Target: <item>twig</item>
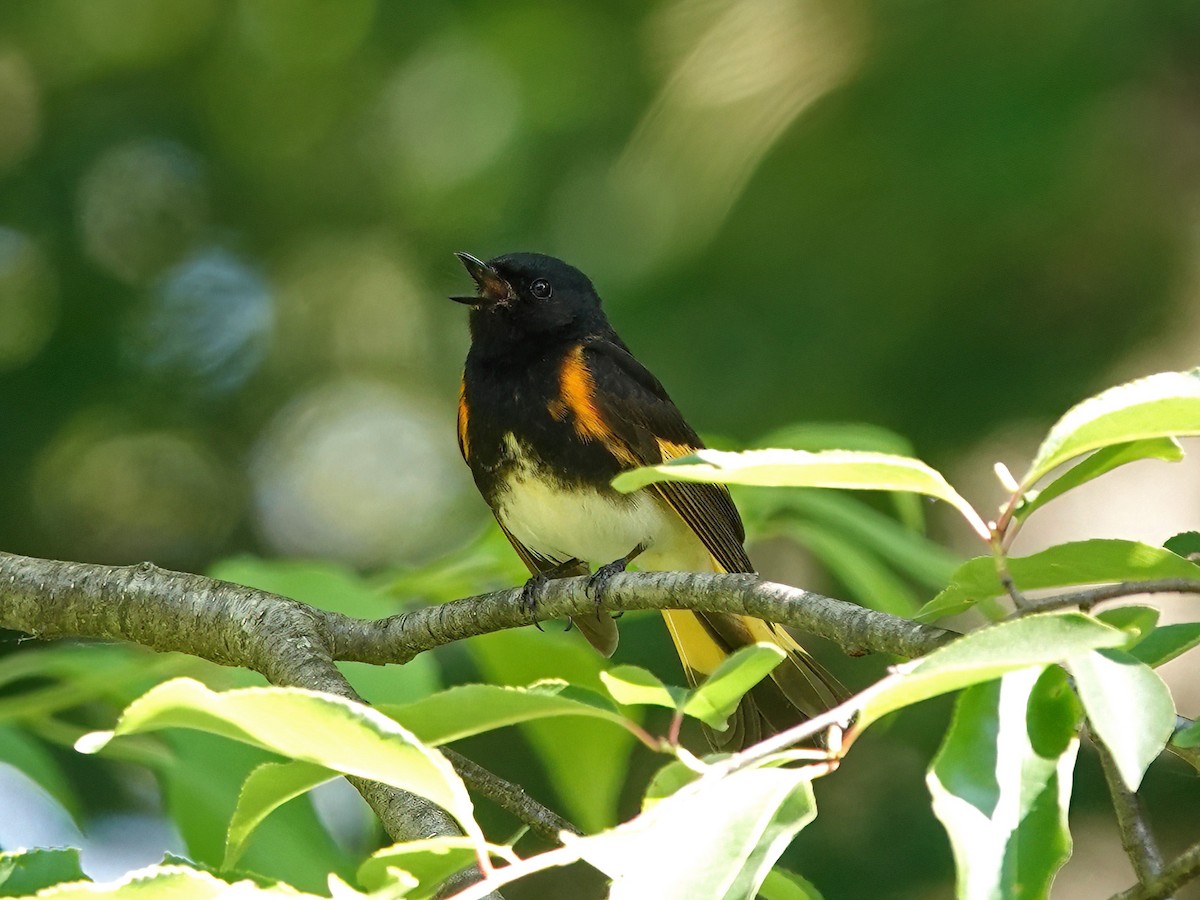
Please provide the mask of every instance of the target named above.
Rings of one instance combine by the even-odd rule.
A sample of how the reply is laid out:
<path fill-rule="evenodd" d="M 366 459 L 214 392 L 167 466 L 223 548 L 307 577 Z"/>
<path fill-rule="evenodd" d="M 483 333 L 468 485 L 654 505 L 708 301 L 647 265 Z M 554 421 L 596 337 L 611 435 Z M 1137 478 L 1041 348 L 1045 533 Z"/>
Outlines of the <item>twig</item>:
<path fill-rule="evenodd" d="M 1077 591 L 1065 593 L 1030 601 L 1017 614 L 1022 615 L 1072 607 L 1087 611 L 1101 602 L 1122 597 L 1161 593 L 1200 593 L 1200 580 L 1176 578 L 1123 582 Z"/>
<path fill-rule="evenodd" d="M 1185 884 L 1200 877 L 1200 842 L 1191 846 L 1164 867 L 1161 873 L 1147 885 L 1138 884 L 1114 896 L 1110 900 L 1164 900 Z"/>
<path fill-rule="evenodd" d="M 1149 885 L 1163 870 L 1163 858 L 1149 823 L 1141 798 L 1124 784 L 1111 753 L 1088 723 L 1087 730 L 1098 755 L 1112 801 L 1123 846 L 1141 885 Z"/>
<path fill-rule="evenodd" d="M 446 747 L 442 747 L 441 751 L 450 761 L 458 773 L 473 790 L 492 801 L 527 825 L 535 832 L 556 844 L 561 844 L 560 833 L 564 831 L 574 834 L 582 834 L 580 830 L 570 822 L 533 800 L 522 787 L 503 779 L 471 760 Z"/>

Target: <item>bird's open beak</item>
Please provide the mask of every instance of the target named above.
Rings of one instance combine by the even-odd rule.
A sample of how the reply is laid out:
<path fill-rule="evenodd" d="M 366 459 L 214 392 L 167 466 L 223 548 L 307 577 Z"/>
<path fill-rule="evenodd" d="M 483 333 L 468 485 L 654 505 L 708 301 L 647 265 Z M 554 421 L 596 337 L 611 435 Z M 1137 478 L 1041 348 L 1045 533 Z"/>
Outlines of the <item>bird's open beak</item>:
<path fill-rule="evenodd" d="M 496 270 L 477 258 L 465 252 L 456 252 L 456 255 L 478 287 L 478 296 L 451 296 L 452 300 L 475 307 L 487 304 L 507 304 L 515 295 L 511 286 Z"/>

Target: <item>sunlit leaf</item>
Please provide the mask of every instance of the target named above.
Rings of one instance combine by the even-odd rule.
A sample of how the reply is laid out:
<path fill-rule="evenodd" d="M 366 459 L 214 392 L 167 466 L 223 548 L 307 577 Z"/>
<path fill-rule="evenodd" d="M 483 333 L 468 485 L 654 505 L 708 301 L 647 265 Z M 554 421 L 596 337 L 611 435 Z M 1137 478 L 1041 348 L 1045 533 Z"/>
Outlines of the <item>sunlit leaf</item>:
<path fill-rule="evenodd" d="M 529 688 L 481 684 L 456 686 L 414 703 L 405 705 L 382 705 L 377 708 L 400 723 L 426 744 L 436 746 L 506 726 L 557 716 L 581 716 L 600 719 L 622 725 L 626 720 L 602 694 L 570 685 L 560 679 L 540 681 Z"/>
<path fill-rule="evenodd" d="M 336 772 L 307 762 L 293 761 L 282 763 L 266 763 L 253 770 L 245 781 L 228 828 L 222 869 L 230 869 L 236 865 L 252 833 L 270 814 L 285 803 L 338 776 Z"/>
<path fill-rule="evenodd" d="M 395 883 L 394 871 L 400 870 L 413 877 L 419 887 L 404 896 L 410 900 L 422 900 L 433 895 L 446 879 L 476 862 L 475 849 L 469 839 L 457 836 L 441 836 L 424 840 L 401 843 L 376 851 L 363 863 L 358 872 L 357 882 L 368 891 L 379 891 Z"/>
<path fill-rule="evenodd" d="M 650 807 L 646 812 L 613 830 L 581 839 L 581 857 L 613 878 L 610 900 L 740 900 L 753 895 L 789 842 L 816 814 L 811 785 L 803 769 L 773 768 L 749 768 L 715 781 L 696 781 Z M 668 860 L 687 861 L 681 865 L 663 865 Z"/>
<path fill-rule="evenodd" d="M 1032 500 L 1022 505 L 1017 512 L 1017 519 L 1024 519 L 1037 509 L 1061 495 L 1120 466 L 1143 459 L 1157 459 L 1172 462 L 1183 460 L 1184 452 L 1178 442 L 1172 437 L 1157 437 L 1116 444 L 1099 449 L 1064 473 L 1044 488 L 1037 491 Z"/>
<path fill-rule="evenodd" d="M 1024 669 L 966 689 L 958 699 L 954 719 L 927 777 L 935 812 L 950 836 L 958 875 L 959 898 L 1046 897 L 1055 874 L 1070 855 L 1071 843 L 1067 817 L 1078 740 L 1076 736 L 1077 716 L 1058 699 L 1066 685 L 1061 670 Z M 1040 752 L 1026 725 L 1035 718 L 1044 733 L 1055 732 L 1053 739 L 1043 736 L 1040 742 L 1051 750 Z"/>
<path fill-rule="evenodd" d="M 1174 731 L 1175 708 L 1168 688 L 1151 668 L 1120 650 L 1108 649 L 1074 656 L 1067 662 L 1093 730 L 1110 752 L 1123 781 L 1131 791 L 1136 791 L 1147 768 L 1162 751 Z"/>
<path fill-rule="evenodd" d="M 1018 588 L 1023 591 L 1065 586 L 1169 578 L 1189 579 L 1200 583 L 1200 567 L 1165 549 L 1131 541 L 1099 539 L 1059 544 L 1027 557 L 1013 557 L 1008 560 L 1008 568 Z M 926 622 L 964 612 L 980 600 L 1001 595 L 1005 591 L 996 573 L 994 560 L 990 556 L 976 558 L 964 563 L 954 575 L 950 584 L 919 611 L 915 619 Z"/>
<path fill-rule="evenodd" d="M 806 879 L 795 873 L 782 869 L 777 866 L 770 871 L 759 888 L 759 897 L 763 900 L 823 900 L 822 895 L 819 890 Z"/>
<path fill-rule="evenodd" d="M 782 448 L 812 451 L 833 450 L 870 451 L 909 457 L 913 456 L 914 450 L 911 441 L 896 432 L 868 423 L 843 423 L 813 422 L 788 426 L 770 433 L 751 446 L 759 449 Z M 896 492 L 891 496 L 898 515 L 906 530 L 923 533 L 925 525 L 924 511 L 919 497 L 906 492 Z"/>
<path fill-rule="evenodd" d="M 765 677 L 787 656 L 780 647 L 766 643 L 758 643 L 739 649 L 724 659 L 712 673 L 696 688 L 692 691 L 684 706 L 684 713 L 699 719 L 714 728 L 723 728 L 745 694 Z"/>
<path fill-rule="evenodd" d="M 1050 430 L 1022 482 L 1023 487 L 1029 488 L 1059 465 L 1090 450 L 1133 441 L 1200 434 L 1200 375 L 1193 371 L 1159 373 L 1112 388 L 1081 402 L 1066 413 Z"/>
<path fill-rule="evenodd" d="M 289 898 L 293 900 L 320 900 L 322 895 L 303 893 L 285 884 L 262 886 L 249 879 L 229 882 L 207 872 L 179 865 L 158 865 L 132 871 L 114 881 L 101 883 L 78 882 L 56 886 L 39 894 L 40 898 L 60 898 L 71 897 L 86 898 L 104 897 L 121 898 L 135 897 L 139 900 L 223 900 L 232 896 L 240 898 L 268 897 Z M 343 896 L 363 896 L 343 886 Z"/>
<path fill-rule="evenodd" d="M 860 712 L 853 728 L 860 731 L 886 714 L 937 695 L 993 679 L 1014 670 L 1060 662 L 1095 649 L 1119 647 L 1127 643 L 1127 634 L 1080 613 L 1032 615 L 987 627 L 971 633 L 920 659 L 897 667 L 895 672 L 859 695 Z"/>
<path fill-rule="evenodd" d="M 810 452 L 798 450 L 769 449 L 744 451 L 739 453 L 704 450 L 663 463 L 622 473 L 612 483 L 621 491 L 632 491 L 652 483 L 665 480 L 750 485 L 905 491 L 935 497 L 954 505 L 982 538 L 987 539 L 988 529 L 970 504 L 953 489 L 941 474 L 917 459 L 880 453 L 847 451 Z"/>
<path fill-rule="evenodd" d="M 600 673 L 600 679 L 611 696 L 619 704 L 629 706 L 653 705 L 676 710 L 684 701 L 688 694 L 687 690 L 673 686 L 668 686 L 652 673 L 641 667 L 630 665 L 619 665 Z"/>
<path fill-rule="evenodd" d="M 113 732 L 98 732 L 81 739 L 76 748 L 93 753 L 115 736 L 174 727 L 191 728 L 227 737 L 293 758 L 409 791 L 437 804 L 457 819 L 468 834 L 481 839 L 466 788 L 448 762 L 378 710 L 342 698 L 295 688 L 248 688 L 218 693 L 191 679 L 174 679 L 155 688 L 126 708 Z"/>

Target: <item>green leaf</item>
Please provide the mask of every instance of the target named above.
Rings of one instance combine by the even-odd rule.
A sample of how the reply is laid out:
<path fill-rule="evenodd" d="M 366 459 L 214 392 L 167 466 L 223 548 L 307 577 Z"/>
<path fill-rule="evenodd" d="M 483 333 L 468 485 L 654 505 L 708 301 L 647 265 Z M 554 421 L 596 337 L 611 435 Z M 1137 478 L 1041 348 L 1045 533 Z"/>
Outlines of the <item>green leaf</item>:
<path fill-rule="evenodd" d="M 81 868 L 78 849 L 65 849 L 35 849 L 26 851 L 0 852 L 0 896 L 18 896 L 31 895 L 43 889 L 65 882 L 89 882 Z"/>
<path fill-rule="evenodd" d="M 292 900 L 321 900 L 321 895 L 303 893 L 285 884 L 262 886 L 249 879 L 228 882 L 210 873 L 179 865 L 157 865 L 133 871 L 114 881 L 98 884 L 87 882 L 60 885 L 44 891 L 37 896 L 43 900 L 77 897 L 81 899 L 100 897 L 126 898 L 135 897 L 139 900 L 225 900 L 233 895 L 239 898 L 269 897 L 288 898 Z M 339 890 L 341 897 L 363 896 L 343 885 Z"/>
<path fill-rule="evenodd" d="M 1079 613 L 1050 614 L 1028 616 L 990 626 L 964 636 L 920 659 L 893 668 L 895 672 L 858 695 L 860 711 L 854 727 L 857 732 L 891 712 L 937 695 L 996 678 L 1010 671 L 1064 661 L 1094 649 L 1120 647 L 1128 640 L 1126 634 Z"/>
<path fill-rule="evenodd" d="M 1074 466 L 1043 489 L 1037 491 L 1029 502 L 1022 505 L 1017 511 L 1016 518 L 1021 519 L 1027 518 L 1032 512 L 1059 496 L 1120 466 L 1139 460 L 1152 458 L 1172 462 L 1181 461 L 1184 456 L 1183 449 L 1173 437 L 1156 437 L 1147 439 L 1125 442 L 1101 448 Z"/>
<path fill-rule="evenodd" d="M 677 759 L 669 762 L 658 770 L 651 779 L 644 793 L 642 803 L 642 811 L 647 810 L 655 804 L 676 793 L 686 785 L 696 781 L 700 775 L 694 770 Z"/>
<path fill-rule="evenodd" d="M 625 761 L 635 741 L 630 733 L 589 717 L 572 715 L 528 720 L 518 726 L 539 757 L 560 800 L 565 815 L 587 831 L 595 831 L 612 824 L 617 818 L 617 805 L 626 775 Z M 465 644 L 479 668 L 490 682 L 523 686 L 548 678 L 565 679 L 573 686 L 604 694 L 599 674 L 608 663 L 576 633 L 541 632 L 529 628 L 508 630 L 475 638 Z"/>
<path fill-rule="evenodd" d="M 790 871 L 775 867 L 768 874 L 759 889 L 759 897 L 763 900 L 823 900 L 822 895 L 817 888 L 801 876 Z"/>
<path fill-rule="evenodd" d="M 1084 712 L 1082 705 L 1064 669 L 1056 665 L 1043 669 L 1030 701 L 1026 722 L 1030 745 L 1037 754 L 1046 758 L 1059 757 L 1078 738 L 1079 728 Z"/>
<path fill-rule="evenodd" d="M 573 687 L 560 679 L 550 679 L 525 687 L 473 684 L 451 688 L 414 703 L 400 706 L 384 705 L 377 708 L 397 721 L 428 745 L 437 746 L 498 728 L 556 716 L 582 716 L 605 720 L 623 726 L 627 720 L 602 695 L 586 689 Z"/>
<path fill-rule="evenodd" d="M 461 824 L 468 835 L 482 841 L 465 786 L 447 761 L 379 711 L 343 698 L 295 688 L 248 688 L 218 693 L 191 679 L 174 679 L 155 688 L 128 706 L 112 732 L 96 732 L 78 741 L 77 750 L 94 753 L 115 736 L 174 727 L 191 728 L 223 736 L 286 756 L 409 791 L 442 807 Z"/>
<path fill-rule="evenodd" d="M 284 763 L 266 763 L 253 770 L 245 781 L 228 828 L 222 869 L 231 869 L 237 864 L 253 831 L 273 812 L 285 803 L 338 776 L 336 772 L 307 762 L 293 761 Z"/>
<path fill-rule="evenodd" d="M 423 900 L 434 896 L 447 878 L 475 863 L 477 858 L 474 846 L 468 839 L 456 836 L 442 836 L 428 839 L 396 844 L 377 851 L 364 862 L 358 871 L 357 882 L 368 891 L 381 891 L 396 883 L 395 870 L 407 873 L 415 880 L 417 887 L 404 895 L 409 900 Z"/>
<path fill-rule="evenodd" d="M 210 571 L 211 577 L 274 593 L 327 610 L 359 618 L 381 618 L 397 612 L 396 601 L 346 567 L 335 564 L 288 560 L 265 560 L 247 555 L 218 562 Z M 358 693 L 373 704 L 409 702 L 432 694 L 442 686 L 436 654 L 425 653 L 417 656 L 402 666 L 382 666 L 343 661 L 337 665 Z"/>
<path fill-rule="evenodd" d="M 162 740 L 170 749 L 171 763 L 158 771 L 169 816 L 185 842 L 189 865 L 196 867 L 211 866 L 214 872 L 219 870 L 224 857 L 229 824 L 246 779 L 254 769 L 276 758 L 262 749 L 206 733 L 174 729 L 162 733 Z M 253 839 L 245 847 L 239 867 L 288 883 L 300 889 L 318 893 L 327 890 L 330 872 L 350 878 L 357 863 L 329 836 L 309 797 L 302 797 L 279 808 L 256 828 Z M 230 873 L 222 872 L 220 877 L 231 878 Z"/>
<path fill-rule="evenodd" d="M 864 423 L 834 423 L 818 422 L 787 426 L 771 433 L 751 445 L 751 449 L 783 448 L 812 451 L 833 450 L 872 451 L 911 457 L 914 452 L 913 444 L 900 434 L 875 425 Z M 921 533 L 925 527 L 924 511 L 918 496 L 903 492 L 895 492 L 892 497 L 898 515 L 906 530 Z"/>
<path fill-rule="evenodd" d="M 1027 557 L 1016 557 L 1008 559 L 1008 568 L 1018 588 L 1024 591 L 1063 586 L 1168 578 L 1180 578 L 1200 581 L 1200 567 L 1162 548 L 1125 540 L 1100 539 L 1060 544 Z M 987 556 L 966 561 L 955 573 L 950 584 L 922 608 L 915 617 L 919 621 L 927 622 L 964 612 L 980 600 L 1001 595 L 1005 591 L 997 576 L 993 557 Z"/>
<path fill-rule="evenodd" d="M 583 858 L 613 879 L 609 900 L 738 900 L 753 896 L 773 865 L 797 832 L 816 816 L 815 804 L 806 770 L 782 768 L 748 768 L 723 778 L 697 781 L 653 805 L 648 811 L 614 829 L 573 842 Z M 678 866 L 664 863 L 679 860 Z"/>
<path fill-rule="evenodd" d="M 1200 554 L 1200 532 L 1194 531 L 1188 531 L 1174 535 L 1164 543 L 1164 548 L 1178 555 L 1187 558 L 1194 554 Z"/>
<path fill-rule="evenodd" d="M 890 564 L 898 571 L 931 588 L 939 588 L 945 585 L 962 561 L 961 557 L 869 506 L 855 496 L 830 490 L 812 489 L 800 491 L 772 491 L 746 492 L 739 502 L 739 508 L 752 511 L 758 508 L 762 516 L 799 518 L 812 527 L 835 533 L 858 546 L 868 548 Z M 920 502 L 916 495 L 903 495 Z"/>
<path fill-rule="evenodd" d="M 1193 371 L 1160 373 L 1109 389 L 1076 405 L 1053 426 L 1039 449 L 1021 485 L 1028 489 L 1059 465 L 1090 450 L 1133 441 L 1200 434 L 1200 375 Z"/>
<path fill-rule="evenodd" d="M 1136 659 L 1153 667 L 1157 667 L 1200 645 L 1200 623 L 1194 622 L 1164 625 L 1155 629 L 1129 651 Z"/>
<path fill-rule="evenodd" d="M 722 729 L 744 695 L 772 671 L 787 655 L 780 647 L 766 643 L 757 643 L 739 649 L 724 659 L 702 684 L 693 690 L 683 706 L 685 714 L 699 719 L 711 727 Z"/>
<path fill-rule="evenodd" d="M 1125 631 L 1130 637 L 1129 641 L 1123 649 L 1127 650 L 1136 645 L 1155 628 L 1159 617 L 1159 610 L 1152 607 L 1130 605 L 1102 611 L 1096 614 L 1096 618 L 1111 626 Z"/>
<path fill-rule="evenodd" d="M 874 548 L 846 538 L 828 529 L 806 523 L 794 523 L 788 530 L 789 534 L 806 547 L 847 590 L 850 596 L 865 606 L 903 617 L 911 616 L 918 606 L 915 592 L 873 553 Z"/>
<path fill-rule="evenodd" d="M 1094 732 L 1109 750 L 1125 785 L 1132 791 L 1136 791 L 1147 768 L 1162 751 L 1175 729 L 1175 708 L 1168 688 L 1151 668 L 1120 650 L 1108 649 L 1073 656 L 1067 663 Z"/>
<path fill-rule="evenodd" d="M 1046 897 L 1055 874 L 1071 854 L 1067 815 L 1074 763 L 1077 752 L 1076 719 L 1056 698 L 1062 686 L 1061 670 L 1048 670 L 1046 679 L 1036 668 L 1007 673 L 1001 679 L 967 688 L 958 699 L 954 719 L 927 777 L 935 813 L 949 834 L 956 862 L 959 898 Z M 1058 731 L 1064 739 L 1050 742 L 1056 751 L 1047 755 L 1039 752 L 1026 728 L 1028 720 L 1041 719 L 1041 728 Z"/>
<path fill-rule="evenodd" d="M 599 677 L 607 691 L 617 703 L 627 706 L 654 705 L 677 710 L 684 702 L 688 695 L 687 691 L 678 687 L 666 685 L 654 674 L 643 668 L 631 665 L 619 665 L 600 673 Z"/>
<path fill-rule="evenodd" d="M 1181 748 L 1191 748 L 1200 746 L 1200 722 L 1193 722 L 1193 723 L 1175 734 L 1172 742 L 1177 746 Z"/>
<path fill-rule="evenodd" d="M 880 453 L 848 451 L 809 452 L 797 450 L 775 449 L 746 451 L 738 453 L 704 450 L 654 466 L 639 468 L 619 475 L 612 481 L 615 488 L 628 492 L 663 480 L 730 484 L 904 491 L 931 496 L 946 501 L 957 509 L 985 541 L 990 533 L 977 513 L 949 484 L 941 474 L 917 459 Z"/>
<path fill-rule="evenodd" d="M 59 762 L 43 743 L 16 726 L 0 726 L 0 761 L 18 769 L 44 790 L 60 804 L 74 822 L 79 823 L 80 803 L 75 791 L 65 775 Z"/>

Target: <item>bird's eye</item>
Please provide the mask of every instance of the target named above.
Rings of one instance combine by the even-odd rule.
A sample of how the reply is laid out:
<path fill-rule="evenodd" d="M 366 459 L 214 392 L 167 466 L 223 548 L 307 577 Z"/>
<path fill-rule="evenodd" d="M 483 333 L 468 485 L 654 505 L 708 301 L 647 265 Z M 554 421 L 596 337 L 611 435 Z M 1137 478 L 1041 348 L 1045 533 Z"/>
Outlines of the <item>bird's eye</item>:
<path fill-rule="evenodd" d="M 540 300 L 546 300 L 551 297 L 553 289 L 549 282 L 544 279 L 537 279 L 530 284 L 530 291 L 534 297 Z"/>

